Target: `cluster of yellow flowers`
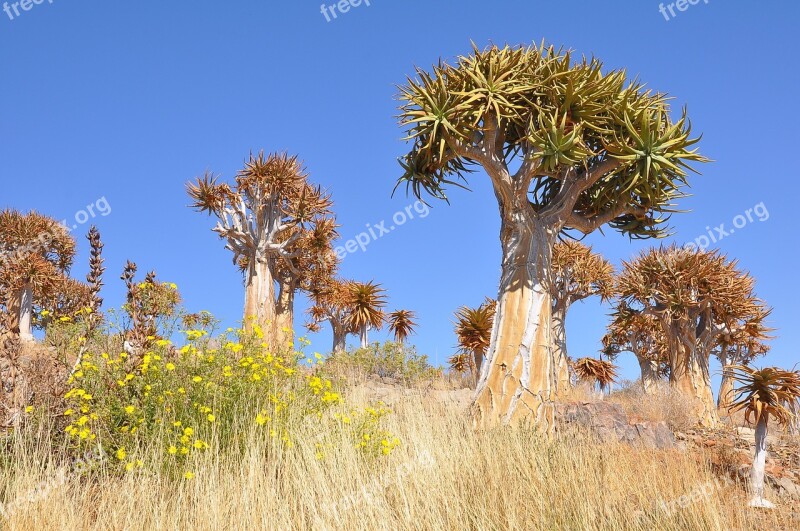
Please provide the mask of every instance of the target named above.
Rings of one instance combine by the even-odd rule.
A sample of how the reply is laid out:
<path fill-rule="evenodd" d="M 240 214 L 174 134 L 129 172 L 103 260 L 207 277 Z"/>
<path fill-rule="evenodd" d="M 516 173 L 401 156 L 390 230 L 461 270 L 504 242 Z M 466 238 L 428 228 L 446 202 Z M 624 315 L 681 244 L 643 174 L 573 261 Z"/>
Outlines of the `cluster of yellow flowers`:
<path fill-rule="evenodd" d="M 311 360 L 300 352 L 275 352 L 265 343 L 260 328 L 254 327 L 253 333 L 233 329 L 213 343 L 202 340 L 209 334 L 204 330 L 186 331 L 187 343 L 178 350 L 167 340 L 156 341 L 153 349 L 137 359 L 125 353 L 86 355 L 80 367 L 69 380 L 71 387 L 65 396 L 68 407 L 63 414 L 68 421 L 66 431 L 76 451 L 99 445 L 117 459 L 111 461 L 122 470 L 131 472 L 144 466 L 143 457 L 154 441 L 163 449 L 163 462 L 187 479 L 195 477 L 191 469 L 193 454 L 235 446 L 240 439 L 235 432 L 242 414 L 249 418 L 254 430 L 265 430 L 265 435 L 288 448 L 294 447 L 293 434 L 299 419 L 316 418 L 327 429 L 353 429 L 354 443 L 368 453 L 388 455 L 400 442 L 379 429 L 380 418 L 389 411 L 381 407 L 346 414 L 332 412 L 344 403 L 331 381 L 319 375 L 319 370 L 301 367 L 301 362 Z M 298 338 L 301 345 L 307 345 L 306 338 Z M 316 361 L 321 363 L 322 355 L 315 354 Z M 349 427 L 351 417 L 356 421 Z"/>

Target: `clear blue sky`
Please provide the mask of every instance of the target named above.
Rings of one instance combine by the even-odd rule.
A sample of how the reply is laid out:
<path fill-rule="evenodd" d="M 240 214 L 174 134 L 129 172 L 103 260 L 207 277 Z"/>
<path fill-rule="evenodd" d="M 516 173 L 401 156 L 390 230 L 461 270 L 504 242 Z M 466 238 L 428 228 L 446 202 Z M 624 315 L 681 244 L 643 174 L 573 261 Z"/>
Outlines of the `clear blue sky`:
<path fill-rule="evenodd" d="M 396 87 L 414 68 L 469 51 L 471 40 L 480 45 L 547 41 L 602 58 L 609 67 L 625 67 L 655 89 L 673 94 L 676 106 L 687 105 L 696 131 L 704 133 L 702 152 L 714 159 L 693 182 L 692 196 L 681 204 L 692 212 L 673 217 L 678 242 L 689 241 L 724 222 L 731 229 L 735 217 L 762 202 L 770 215 L 766 222 L 755 219 L 718 244 L 758 279 L 758 294 L 775 307 L 771 323 L 779 333 L 766 363 L 790 366 L 798 362 L 797 199 L 800 191 L 798 166 L 794 161 L 797 142 L 798 4 L 792 1 L 771 2 L 703 0 L 667 21 L 654 0 L 544 2 L 528 0 L 458 1 L 372 0 L 326 23 L 318 0 L 206 2 L 45 1 L 12 18 L 0 11 L 0 207 L 36 209 L 60 219 L 69 218 L 104 196 L 112 212 L 93 220 L 103 233 L 107 270 L 106 305 L 117 306 L 123 302 L 123 286 L 118 277 L 127 258 L 179 285 L 189 310 L 209 310 L 231 325 L 241 318 L 243 292 L 240 278 L 221 242 L 210 231 L 213 221 L 186 208 L 185 182 L 209 169 L 231 178 L 250 150 L 287 150 L 303 157 L 313 180 L 332 191 L 344 240 L 413 203 L 402 194 L 389 197 L 399 172 L 396 159 L 405 149 L 396 120 Z M 381 282 L 391 294 L 391 307 L 417 310 L 421 326 L 414 342 L 438 364 L 453 352 L 452 313 L 460 304 L 476 305 L 496 292 L 500 256 L 497 208 L 485 177 L 477 173 L 471 180 L 472 192 L 452 191 L 452 205 L 438 204 L 425 219 L 418 217 L 344 260 L 343 276 Z M 571 355 L 595 355 L 609 309 L 592 300 L 574 308 L 567 323 Z M 609 232 L 588 238 L 595 247 L 617 264 L 648 245 Z M 83 237 L 74 275 L 85 275 L 88 248 Z M 330 348 L 328 331 L 311 336 L 318 351 Z M 636 367 L 626 359 L 624 376 L 636 377 Z"/>

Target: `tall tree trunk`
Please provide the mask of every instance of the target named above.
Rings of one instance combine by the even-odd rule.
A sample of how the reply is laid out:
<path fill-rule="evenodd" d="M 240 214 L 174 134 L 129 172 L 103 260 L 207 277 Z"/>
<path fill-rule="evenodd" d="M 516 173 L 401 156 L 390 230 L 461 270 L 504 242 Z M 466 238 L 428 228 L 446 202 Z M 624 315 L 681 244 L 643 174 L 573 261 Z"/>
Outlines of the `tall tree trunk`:
<path fill-rule="evenodd" d="M 764 412 L 761 416 L 755 430 L 755 452 L 753 464 L 750 475 L 753 497 L 749 505 L 752 507 L 767 508 L 774 508 L 774 504 L 764 499 L 764 489 L 765 467 L 767 448 L 767 427 L 768 413 Z"/>
<path fill-rule="evenodd" d="M 566 332 L 566 319 L 569 306 L 569 301 L 560 301 L 554 304 L 552 317 L 553 323 L 554 341 L 553 346 L 556 371 L 557 389 L 559 394 L 562 394 L 571 388 Z"/>
<path fill-rule="evenodd" d="M 341 353 L 346 351 L 346 340 L 347 334 L 344 325 L 336 319 L 330 319 L 333 337 L 332 353 Z"/>
<path fill-rule="evenodd" d="M 693 412 L 701 425 L 705 427 L 714 427 L 719 420 L 711 386 L 708 357 L 699 353 L 697 347 L 691 346 L 695 343 L 694 338 L 684 342 L 675 334 L 670 339 L 672 353 L 671 357 L 670 384 L 691 402 Z"/>
<path fill-rule="evenodd" d="M 793 413 L 793 417 L 789 423 L 789 430 L 790 434 L 795 435 L 800 435 L 800 399 L 793 399 L 788 405 L 788 409 Z"/>
<path fill-rule="evenodd" d="M 733 375 L 730 368 L 731 364 L 730 358 L 728 356 L 724 356 L 721 360 L 722 366 L 722 378 L 717 401 L 718 409 L 727 412 L 732 404 L 734 396 L 734 384 Z"/>
<path fill-rule="evenodd" d="M 244 324 L 244 330 L 253 331 L 253 324 L 257 324 L 264 333 L 264 341 L 271 345 L 275 345 L 276 308 L 274 279 L 268 265 L 253 259 L 248 267 L 245 289 Z"/>
<path fill-rule="evenodd" d="M 361 327 L 360 334 L 361 348 L 366 348 L 369 346 L 368 339 L 368 326 L 369 325 L 365 324 Z"/>
<path fill-rule="evenodd" d="M 296 283 L 291 281 L 281 281 L 279 285 L 278 297 L 276 307 L 276 338 L 279 346 L 283 349 L 290 349 L 293 344 L 294 338 L 293 332 L 294 318 L 294 306 L 296 290 L 297 290 Z"/>
<path fill-rule="evenodd" d="M 18 321 L 19 327 L 19 336 L 21 341 L 29 343 L 34 342 L 32 325 L 33 313 L 33 289 L 30 284 L 26 284 L 23 288 L 19 290 L 19 317 Z"/>
<path fill-rule="evenodd" d="M 483 362 L 483 356 L 481 352 L 477 350 L 473 350 L 472 354 L 473 356 L 473 369 L 472 373 L 473 379 L 473 384 L 476 388 L 478 382 L 481 369 Z"/>
<path fill-rule="evenodd" d="M 646 359 L 647 358 L 640 357 L 638 359 L 641 371 L 641 381 L 644 393 L 650 395 L 654 394 L 661 382 L 661 381 L 658 375 L 658 362 Z"/>
<path fill-rule="evenodd" d="M 557 374 L 552 345 L 552 305 L 547 279 L 551 271 L 552 249 L 557 231 L 548 229 L 519 209 L 502 218 L 501 239 L 503 250 L 502 272 L 492 338 L 481 372 L 472 407 L 475 428 L 486 428 L 502 424 L 514 425 L 523 422 L 531 422 L 548 429 L 553 423 L 552 401 L 557 391 Z"/>

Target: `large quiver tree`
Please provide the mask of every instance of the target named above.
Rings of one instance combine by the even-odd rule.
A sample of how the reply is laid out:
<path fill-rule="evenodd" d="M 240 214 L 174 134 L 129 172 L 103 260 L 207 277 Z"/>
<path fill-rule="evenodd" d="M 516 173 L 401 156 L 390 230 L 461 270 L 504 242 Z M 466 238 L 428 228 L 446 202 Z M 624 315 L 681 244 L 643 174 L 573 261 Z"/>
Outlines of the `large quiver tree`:
<path fill-rule="evenodd" d="M 694 149 L 686 114 L 673 121 L 666 95 L 645 90 L 640 83 L 627 81 L 625 71 L 605 71 L 597 58 L 573 60 L 571 53 L 542 45 L 527 47 L 492 46 L 458 58 L 453 65 L 441 62 L 429 71 L 418 69 L 416 78 L 409 78 L 401 93 L 400 124 L 407 128 L 411 148 L 401 162 L 405 172 L 398 182 L 419 197 L 426 194 L 446 200 L 446 188 L 479 167 L 485 171 L 493 186 L 501 219 L 502 266 L 495 326 L 472 407 L 476 427 L 527 420 L 552 425 L 552 400 L 558 390 L 552 332 L 552 248 L 561 232 L 573 230 L 587 234 L 607 224 L 630 237 L 648 238 L 661 235 L 667 215 L 686 180 L 690 162 L 705 160 Z"/>
<path fill-rule="evenodd" d="M 18 331 L 20 340 L 24 342 L 33 342 L 34 306 L 53 297 L 59 287 L 64 284 L 76 253 L 76 244 L 66 228 L 56 220 L 35 212 L 25 214 L 12 210 L 0 211 L 0 281 L 9 295 L 8 308 L 13 317 L 13 329 Z"/>
<path fill-rule="evenodd" d="M 309 184 L 307 174 L 298 158 L 284 153 L 266 155 L 262 152 L 256 156 L 251 155 L 244 167 L 235 177 L 233 185 L 218 182 L 215 176 L 208 174 L 187 185 L 187 192 L 194 201 L 191 207 L 216 216 L 218 220 L 214 230 L 233 254 L 233 262 L 243 269 L 245 287 L 244 326 L 250 330 L 255 323 L 264 331 L 266 342 L 276 344 L 276 285 L 279 265 L 290 270 L 295 266 L 288 262 L 297 256 L 293 245 L 302 237 L 303 231 L 314 219 L 329 214 L 330 198 L 318 188 Z"/>
<path fill-rule="evenodd" d="M 669 347 L 670 384 L 689 399 L 699 423 L 711 427 L 719 421 L 711 387 L 709 365 L 710 357 L 722 338 L 740 333 L 758 316 L 769 312 L 766 306 L 755 296 L 753 277 L 739 270 L 736 261 L 730 261 L 718 251 L 699 251 L 674 246 L 667 248 L 656 248 L 645 252 L 625 265 L 618 284 L 620 296 L 629 308 L 656 317 Z"/>
<path fill-rule="evenodd" d="M 614 270 L 610 262 L 587 246 L 577 241 L 569 240 L 556 243 L 553 249 L 553 280 L 551 291 L 553 307 L 552 312 L 554 339 L 554 352 L 557 388 L 559 392 L 566 390 L 570 385 L 569 359 L 567 350 L 566 319 L 569 308 L 573 303 L 598 295 L 604 302 L 612 297 L 614 289 Z"/>
<path fill-rule="evenodd" d="M 603 353 L 610 358 L 616 358 L 621 352 L 632 352 L 640 365 L 642 390 L 647 394 L 653 394 L 669 373 L 669 347 L 660 324 L 656 317 L 632 309 L 623 301 L 619 301 L 614 312 L 606 334 L 603 339 Z"/>

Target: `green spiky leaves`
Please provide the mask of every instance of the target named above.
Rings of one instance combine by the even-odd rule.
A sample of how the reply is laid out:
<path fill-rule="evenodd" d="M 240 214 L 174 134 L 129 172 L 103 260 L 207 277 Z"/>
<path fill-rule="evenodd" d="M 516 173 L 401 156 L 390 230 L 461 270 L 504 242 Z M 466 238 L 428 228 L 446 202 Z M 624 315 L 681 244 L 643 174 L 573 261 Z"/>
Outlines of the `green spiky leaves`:
<path fill-rule="evenodd" d="M 411 148 L 401 161 L 404 172 L 398 182 L 419 198 L 424 195 L 447 200 L 446 189 L 452 184 L 462 185 L 466 173 L 481 164 L 495 183 L 505 178 L 519 203 L 526 201 L 535 212 L 542 212 L 553 204 L 569 178 L 579 190 L 566 217 L 577 220 L 564 226 L 581 230 L 611 221 L 612 227 L 633 237 L 661 237 L 669 214 L 675 211 L 674 201 L 682 196 L 692 163 L 707 161 L 698 153 L 686 113 L 673 122 L 666 95 L 650 92 L 636 81 L 628 81 L 625 70 L 604 72 L 602 63 L 595 58 L 574 60 L 569 52 L 543 45 L 527 47 L 491 46 L 458 58 L 453 64 L 441 62 L 428 71 L 421 70 L 400 89 L 400 125 L 406 129 Z M 527 171 L 514 173 L 509 169 L 521 167 Z"/>

